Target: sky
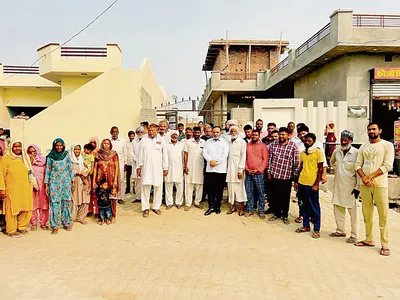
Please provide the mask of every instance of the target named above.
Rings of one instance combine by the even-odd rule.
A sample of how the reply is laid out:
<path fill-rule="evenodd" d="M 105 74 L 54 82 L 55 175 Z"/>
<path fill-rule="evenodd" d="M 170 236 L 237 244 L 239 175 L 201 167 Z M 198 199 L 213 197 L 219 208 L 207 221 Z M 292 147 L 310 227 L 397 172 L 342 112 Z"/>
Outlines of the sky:
<path fill-rule="evenodd" d="M 230 39 L 258 39 L 279 40 L 282 31 L 284 40 L 288 40 L 291 48 L 296 48 L 329 22 L 329 17 L 335 9 L 351 9 L 356 13 L 379 14 L 400 14 L 400 0 L 339 0 L 335 1 L 297 0 L 274 1 L 264 0 L 150 0 L 144 1 L 120 0 L 111 9 L 84 32 L 67 44 L 69 46 L 104 46 L 108 43 L 118 43 L 123 52 L 123 69 L 139 69 L 144 57 L 148 58 L 159 84 L 166 87 L 170 95 L 187 98 L 201 96 L 205 85 L 205 76 L 202 69 L 209 42 L 213 39 L 225 38 L 228 29 Z M 63 43 L 86 25 L 107 7 L 114 0 L 20 0 L 16 1 L 0 0 L 2 15 L 0 19 L 1 36 L 0 45 L 0 62 L 9 65 L 31 65 L 37 58 L 36 49 L 51 42 Z"/>

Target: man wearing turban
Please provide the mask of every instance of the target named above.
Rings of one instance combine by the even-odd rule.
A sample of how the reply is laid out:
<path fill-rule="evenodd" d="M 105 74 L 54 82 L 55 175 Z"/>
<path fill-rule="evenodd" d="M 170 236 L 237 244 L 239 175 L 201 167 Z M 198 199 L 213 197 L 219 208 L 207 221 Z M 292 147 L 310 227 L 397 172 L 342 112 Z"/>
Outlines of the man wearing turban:
<path fill-rule="evenodd" d="M 359 193 L 357 181 L 357 176 L 355 168 L 358 153 L 358 149 L 351 146 L 354 136 L 352 132 L 345 130 L 341 133 L 340 140 L 340 147 L 336 148 L 332 154 L 331 161 L 331 166 L 334 166 L 335 170 L 335 175 L 332 201 L 334 206 L 334 213 L 336 224 L 336 230 L 329 235 L 332 237 L 346 237 L 345 224 L 345 214 L 347 209 L 351 218 L 351 235 L 346 241 L 349 243 L 355 243 L 357 239 L 358 225 L 358 208 L 357 206 Z"/>

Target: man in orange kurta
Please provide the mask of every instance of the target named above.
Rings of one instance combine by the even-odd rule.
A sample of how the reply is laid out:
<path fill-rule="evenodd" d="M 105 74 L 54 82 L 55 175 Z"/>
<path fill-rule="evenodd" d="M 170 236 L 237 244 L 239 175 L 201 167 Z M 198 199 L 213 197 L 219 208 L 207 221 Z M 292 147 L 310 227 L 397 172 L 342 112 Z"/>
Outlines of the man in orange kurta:
<path fill-rule="evenodd" d="M 14 141 L 11 145 L 11 149 L 4 155 L 0 162 L 0 196 L 4 202 L 6 225 L 6 233 L 12 237 L 20 237 L 22 234 L 27 233 L 26 229 L 30 222 L 33 206 L 32 191 L 32 187 L 29 181 L 28 171 L 30 171 L 29 164 L 23 156 L 24 154 L 22 147 L 22 143 L 19 141 Z"/>

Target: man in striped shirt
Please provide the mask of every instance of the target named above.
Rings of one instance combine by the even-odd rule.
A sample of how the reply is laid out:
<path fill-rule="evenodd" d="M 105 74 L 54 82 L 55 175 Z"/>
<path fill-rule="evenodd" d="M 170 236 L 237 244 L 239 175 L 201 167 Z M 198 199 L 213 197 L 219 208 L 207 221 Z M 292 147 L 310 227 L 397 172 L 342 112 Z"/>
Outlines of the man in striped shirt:
<path fill-rule="evenodd" d="M 290 195 L 293 181 L 297 182 L 300 164 L 299 157 L 299 151 L 297 145 L 289 139 L 289 129 L 285 127 L 281 127 L 279 130 L 279 140 L 269 145 L 269 166 L 267 175 L 269 183 L 269 188 L 268 199 L 270 207 L 274 215 L 268 219 L 270 221 L 274 221 L 281 218 L 287 226 L 290 223 L 288 219 L 288 214 L 290 202 Z"/>

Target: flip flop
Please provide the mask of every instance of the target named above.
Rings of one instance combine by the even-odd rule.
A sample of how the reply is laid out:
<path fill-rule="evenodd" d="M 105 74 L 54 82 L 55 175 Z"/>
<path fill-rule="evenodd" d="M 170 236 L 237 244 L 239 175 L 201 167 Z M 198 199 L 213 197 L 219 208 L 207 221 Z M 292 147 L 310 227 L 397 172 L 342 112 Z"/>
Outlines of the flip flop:
<path fill-rule="evenodd" d="M 369 244 L 364 241 L 359 241 L 361 242 L 357 242 L 353 245 L 355 246 L 360 247 L 375 247 L 375 244 Z"/>
<path fill-rule="evenodd" d="M 337 232 L 333 232 L 328 235 L 331 237 L 346 237 L 346 234 L 344 233 Z"/>
<path fill-rule="evenodd" d="M 295 232 L 298 233 L 310 232 L 311 229 L 306 227 L 299 227 L 301 228 L 297 228 Z"/>

